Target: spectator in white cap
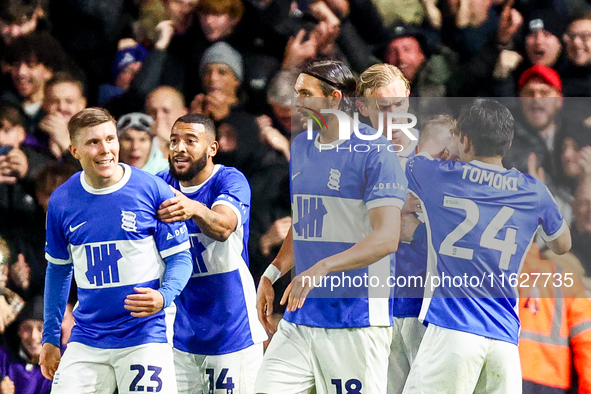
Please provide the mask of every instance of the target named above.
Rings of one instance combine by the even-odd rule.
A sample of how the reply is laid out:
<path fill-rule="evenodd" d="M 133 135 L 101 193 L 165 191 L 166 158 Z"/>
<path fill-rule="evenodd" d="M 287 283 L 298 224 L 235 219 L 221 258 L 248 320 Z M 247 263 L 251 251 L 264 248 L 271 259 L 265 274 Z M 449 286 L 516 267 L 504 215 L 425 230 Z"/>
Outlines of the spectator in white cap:
<path fill-rule="evenodd" d="M 159 172 L 164 170 L 168 170 L 168 163 L 167 159 L 163 157 L 157 142 L 151 132 L 153 120 L 150 116 L 139 112 L 135 112 L 124 115 L 117 121 L 117 130 L 120 143 L 120 161 L 155 175 Z"/>
<path fill-rule="evenodd" d="M 239 98 L 238 94 L 243 78 L 243 60 L 241 54 L 225 42 L 218 42 L 209 47 L 205 52 L 201 60 L 199 71 L 205 93 L 197 95 L 191 104 L 191 112 L 198 113 L 209 117 L 216 122 L 226 118 L 239 104 Z"/>

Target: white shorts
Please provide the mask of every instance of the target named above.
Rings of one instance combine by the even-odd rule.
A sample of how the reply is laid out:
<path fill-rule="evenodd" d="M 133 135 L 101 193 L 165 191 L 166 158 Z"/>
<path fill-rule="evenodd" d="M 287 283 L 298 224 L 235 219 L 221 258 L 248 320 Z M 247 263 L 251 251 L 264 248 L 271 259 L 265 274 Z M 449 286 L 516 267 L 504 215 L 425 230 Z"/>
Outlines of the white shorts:
<path fill-rule="evenodd" d="M 393 332 L 388 371 L 388 394 L 398 394 L 402 393 L 407 378 L 412 364 L 416 356 L 426 328 L 416 317 L 409 317 L 405 318 L 394 318 Z"/>
<path fill-rule="evenodd" d="M 411 394 L 417 393 L 458 394 L 486 393 L 491 394 L 510 394 L 522 392 L 522 382 L 520 360 L 517 346 L 507 342 L 491 339 L 468 333 L 449 329 L 429 324 L 422 341 L 417 355 L 413 363 L 403 392 Z"/>
<path fill-rule="evenodd" d="M 270 394 L 294 394 L 305 393 L 330 394 L 340 393 L 359 394 L 382 394 L 386 393 L 388 358 L 391 340 L 391 327 L 374 327 L 327 329 L 294 324 L 281 320 L 265 354 L 264 360 L 256 380 L 255 392 Z"/>
<path fill-rule="evenodd" d="M 263 344 L 259 343 L 239 351 L 222 355 L 200 355 L 183 352 L 177 349 L 173 349 L 176 374 L 179 394 L 192 394 L 196 393 L 215 394 L 253 394 L 255 379 L 263 359 Z"/>
<path fill-rule="evenodd" d="M 138 346 L 116 349 L 103 349 L 92 347 L 76 342 L 71 342 L 67 346 L 54 377 L 51 390 L 51 394 L 95 394 L 112 394 L 117 387 L 119 394 L 143 392 L 152 392 L 164 394 L 177 394 L 177 386 L 175 378 L 172 348 L 167 343 L 151 343 Z"/>

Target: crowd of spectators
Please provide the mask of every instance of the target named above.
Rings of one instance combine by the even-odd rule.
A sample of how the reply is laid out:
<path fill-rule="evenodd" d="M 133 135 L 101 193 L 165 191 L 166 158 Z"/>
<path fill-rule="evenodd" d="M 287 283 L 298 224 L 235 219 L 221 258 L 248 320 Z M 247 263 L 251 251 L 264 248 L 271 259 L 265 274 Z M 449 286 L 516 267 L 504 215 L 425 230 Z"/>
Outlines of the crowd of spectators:
<path fill-rule="evenodd" d="M 558 200 L 573 230 L 573 254 L 558 262 L 578 274 L 587 288 L 591 288 L 591 103 L 591 40 L 591 3 L 587 0 L 87 0 L 1 0 L 0 7 L 0 267 L 7 270 L 0 302 L 0 332 L 13 320 L 22 306 L 42 294 L 44 279 L 45 210 L 50 193 L 80 167 L 69 151 L 68 120 L 83 108 L 99 105 L 108 109 L 118 121 L 123 161 L 152 172 L 165 168 L 171 124 L 179 117 L 190 112 L 202 113 L 216 122 L 220 149 L 215 162 L 237 167 L 249 180 L 252 190 L 252 213 L 249 251 L 251 271 L 256 281 L 272 259 L 289 227 L 289 174 L 290 108 L 297 71 L 313 58 L 341 59 L 359 74 L 371 65 L 384 62 L 397 66 L 411 83 L 411 112 L 430 114 L 437 107 L 424 97 L 508 97 L 516 122 L 515 142 L 505 164 L 544 179 Z"/>

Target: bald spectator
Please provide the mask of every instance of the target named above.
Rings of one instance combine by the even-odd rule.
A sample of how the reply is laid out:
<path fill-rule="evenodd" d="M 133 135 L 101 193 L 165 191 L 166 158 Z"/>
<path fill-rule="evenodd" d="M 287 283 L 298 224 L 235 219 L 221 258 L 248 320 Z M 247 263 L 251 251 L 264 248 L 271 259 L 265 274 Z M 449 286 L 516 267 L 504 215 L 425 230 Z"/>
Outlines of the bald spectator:
<path fill-rule="evenodd" d="M 160 143 L 160 147 L 163 155 L 166 159 L 168 156 L 168 145 L 170 141 L 170 132 L 175 121 L 180 117 L 188 113 L 184 97 L 177 89 L 169 86 L 161 86 L 152 91 L 147 97 L 145 105 L 146 113 L 151 116 L 155 123 L 153 127 L 154 132 Z"/>
<path fill-rule="evenodd" d="M 267 93 L 267 101 L 272 109 L 272 125 L 276 128 L 285 136 L 289 138 L 292 132 L 291 125 L 291 110 L 292 100 L 294 96 L 293 90 L 298 74 L 292 71 L 279 71 L 273 78 L 269 85 Z"/>
<path fill-rule="evenodd" d="M 563 38 L 565 43 L 566 55 L 569 63 L 562 74 L 564 85 L 564 92 L 566 97 L 587 97 L 591 96 L 591 13 L 588 14 L 571 22 Z"/>

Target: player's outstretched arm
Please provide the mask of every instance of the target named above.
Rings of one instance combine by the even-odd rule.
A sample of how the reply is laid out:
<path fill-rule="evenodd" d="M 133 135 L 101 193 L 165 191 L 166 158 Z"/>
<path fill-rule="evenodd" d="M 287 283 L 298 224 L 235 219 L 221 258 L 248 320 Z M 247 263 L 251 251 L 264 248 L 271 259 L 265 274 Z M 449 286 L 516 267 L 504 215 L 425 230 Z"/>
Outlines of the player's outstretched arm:
<path fill-rule="evenodd" d="M 559 255 L 565 254 L 571 249 L 572 243 L 571 233 L 569 228 L 567 226 L 560 236 L 553 240 L 546 243 L 551 250 L 555 253 Z"/>
<path fill-rule="evenodd" d="M 292 232 L 291 227 L 276 257 L 269 266 L 261 278 L 257 290 L 257 310 L 259 319 L 269 334 L 273 334 L 274 328 L 271 319 L 273 312 L 273 304 L 275 297 L 273 286 L 274 282 L 291 270 L 293 265 L 292 250 Z"/>
<path fill-rule="evenodd" d="M 296 276 L 292 281 L 282 297 L 281 304 L 287 303 L 286 311 L 293 311 L 302 307 L 308 294 L 313 288 L 313 283 L 322 283 L 323 278 L 328 274 L 334 272 L 346 271 L 367 266 L 392 253 L 397 251 L 400 236 L 401 214 L 400 208 L 391 206 L 373 208 L 368 211 L 372 232 L 362 240 L 350 248 L 342 252 L 321 260 L 305 271 Z"/>
<path fill-rule="evenodd" d="M 57 369 L 61 358 L 61 353 L 60 348 L 50 343 L 45 343 L 42 347 L 39 360 L 39 364 L 41 368 L 42 375 L 48 380 L 52 380 Z"/>
<path fill-rule="evenodd" d="M 217 241 L 225 241 L 237 227 L 238 223 L 238 218 L 231 208 L 223 205 L 217 205 L 210 209 L 200 202 L 190 199 L 177 190 L 171 187 L 175 194 L 175 197 L 168 199 L 161 204 L 157 212 L 157 217 L 164 222 L 169 223 L 193 219 L 205 235 Z"/>
<path fill-rule="evenodd" d="M 164 258 L 166 266 L 163 282 L 160 289 L 156 290 L 151 288 L 134 288 L 135 293 L 127 296 L 125 302 L 124 308 L 130 311 L 133 317 L 143 317 L 150 316 L 169 306 L 180 293 L 187 283 L 192 274 L 193 267 L 190 252 L 185 250 Z"/>

